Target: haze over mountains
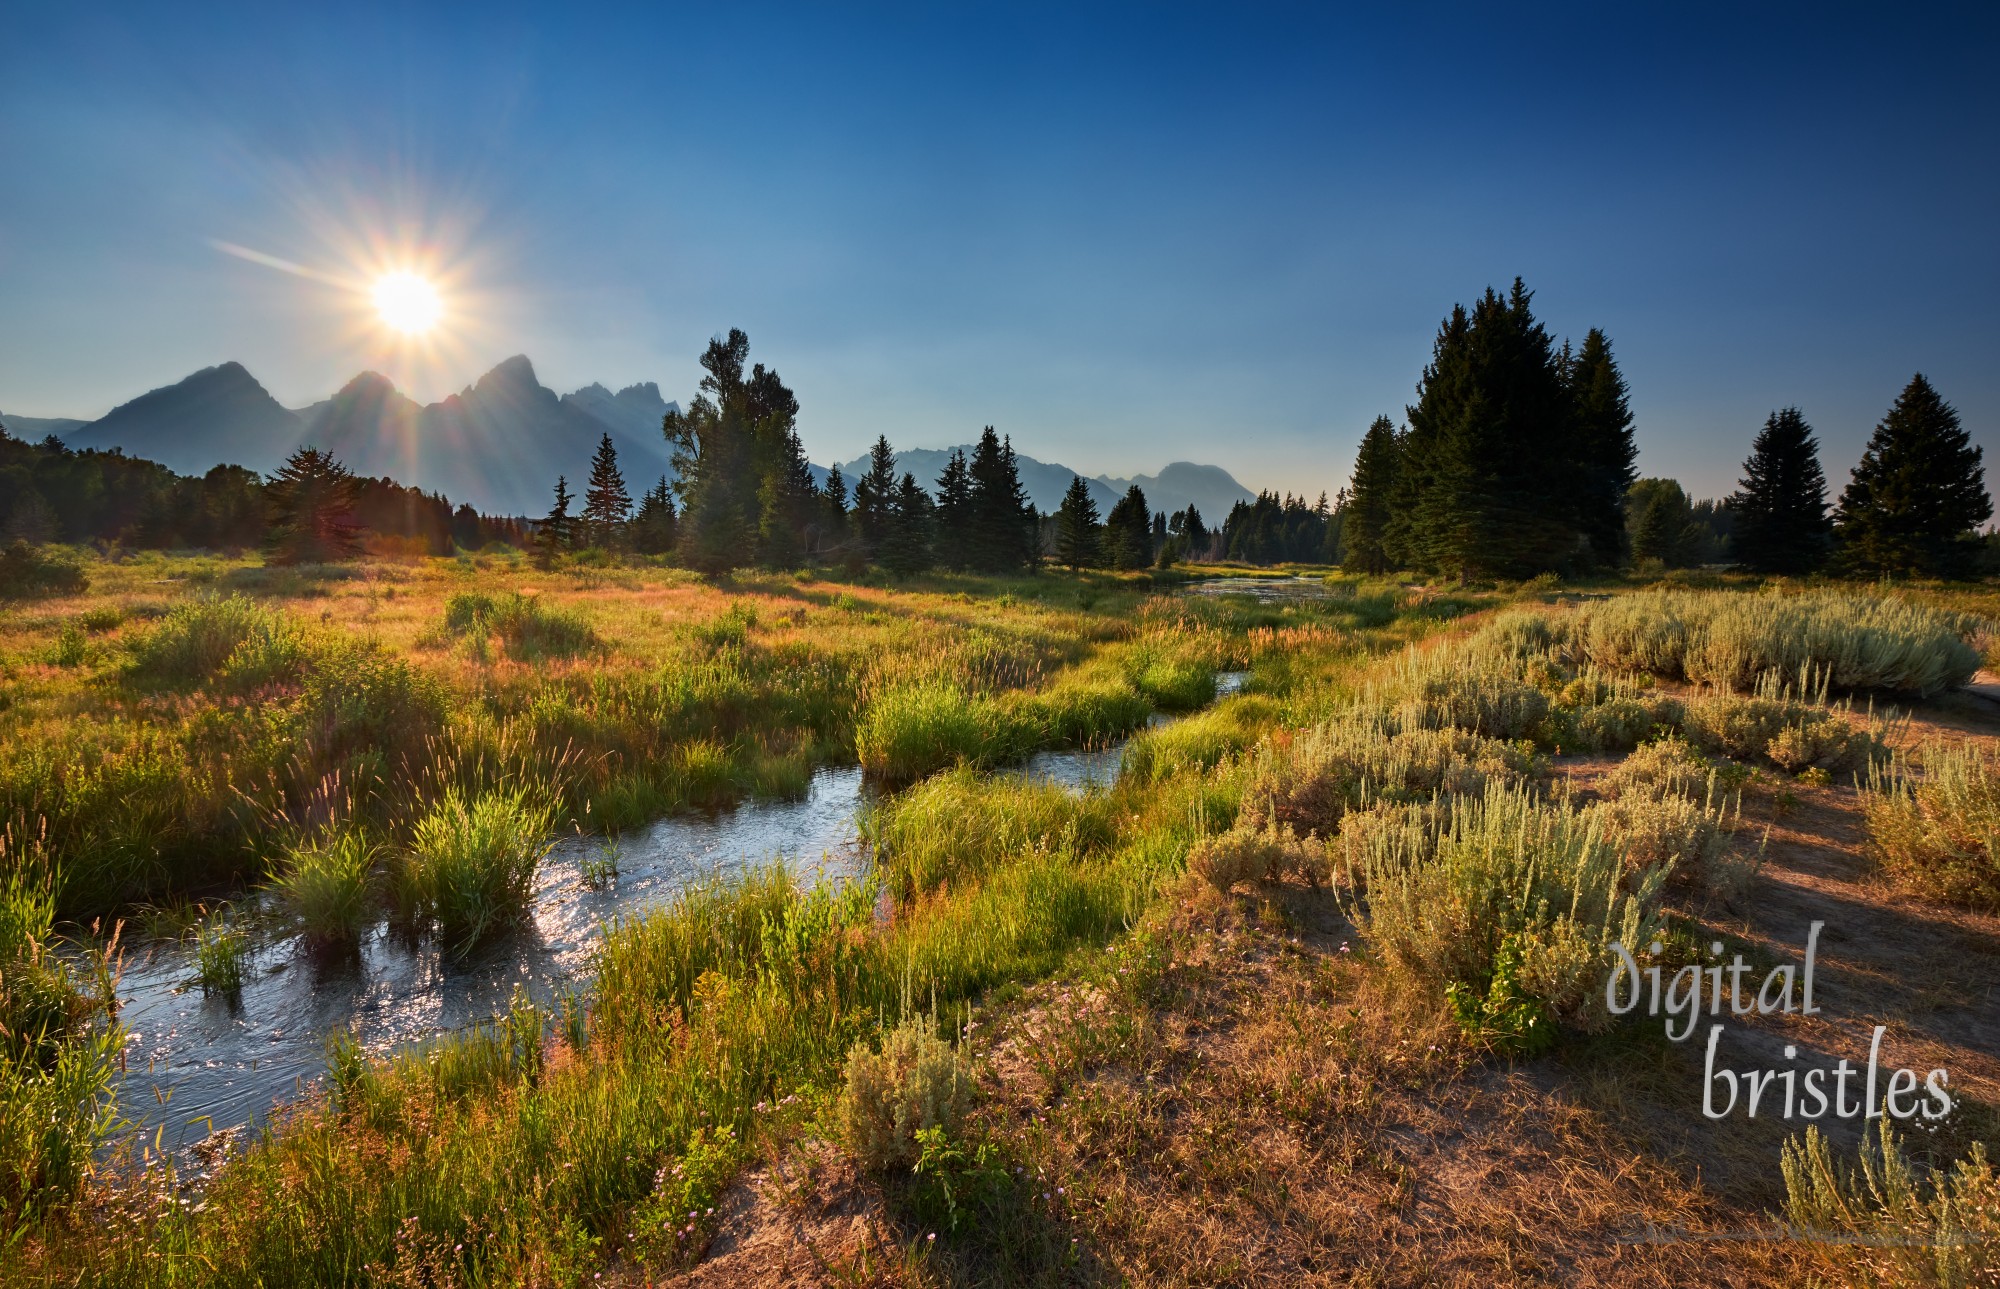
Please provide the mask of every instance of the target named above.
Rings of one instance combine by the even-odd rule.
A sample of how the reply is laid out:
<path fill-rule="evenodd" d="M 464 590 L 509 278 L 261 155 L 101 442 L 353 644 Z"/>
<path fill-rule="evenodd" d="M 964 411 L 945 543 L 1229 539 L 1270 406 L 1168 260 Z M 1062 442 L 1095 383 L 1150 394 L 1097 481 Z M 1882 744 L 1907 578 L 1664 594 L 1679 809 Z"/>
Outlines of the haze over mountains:
<path fill-rule="evenodd" d="M 74 450 L 116 448 L 196 476 L 219 464 L 237 464 L 268 475 L 302 444 L 327 449 L 358 475 L 389 477 L 494 515 L 540 515 L 547 510 L 555 477 L 565 475 L 579 496 L 601 435 L 610 433 L 629 489 L 635 497 L 672 468 L 660 421 L 676 404 L 663 399 L 655 382 L 639 383 L 614 392 L 597 383 L 560 396 L 540 383 L 528 358 L 518 355 L 500 363 L 464 390 L 437 403 L 419 405 L 380 374 L 363 371 L 328 399 L 298 409 L 283 408 L 239 362 L 225 362 L 133 399 L 95 421 L 0 415 L 0 422 L 18 437 L 37 439 L 53 432 Z M 1102 513 L 1136 482 L 1155 510 L 1177 511 L 1192 503 L 1212 522 L 1252 494 L 1220 467 L 1176 462 L 1154 476 L 1087 480 Z M 1020 476 L 1034 506 L 1053 512 L 1076 471 L 1021 455 Z M 930 490 L 953 449 L 912 449 L 897 454 L 898 471 L 910 471 Z M 866 457 L 839 466 L 851 484 L 867 466 Z"/>

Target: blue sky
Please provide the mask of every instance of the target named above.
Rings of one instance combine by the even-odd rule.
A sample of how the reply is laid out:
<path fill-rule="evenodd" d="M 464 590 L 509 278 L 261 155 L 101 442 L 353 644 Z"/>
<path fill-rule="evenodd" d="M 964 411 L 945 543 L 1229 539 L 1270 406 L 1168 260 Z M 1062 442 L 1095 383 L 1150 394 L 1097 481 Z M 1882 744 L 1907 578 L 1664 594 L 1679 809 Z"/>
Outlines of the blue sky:
<path fill-rule="evenodd" d="M 288 406 L 324 397 L 363 366 L 387 371 L 414 397 L 437 399 L 518 351 L 557 389 L 650 379 L 685 400 L 709 335 L 739 325 L 800 394 L 807 451 L 818 461 L 853 457 L 879 432 L 905 447 L 961 442 L 992 422 L 1034 456 L 1121 475 L 1188 458 L 1225 465 L 1252 487 L 1335 489 L 1371 417 L 1401 414 L 1451 304 L 1522 274 L 1558 335 L 1605 326 L 1631 384 L 1645 473 L 1680 476 L 1698 496 L 1729 491 L 1750 437 L 1772 408 L 1796 402 L 1820 433 L 1836 490 L 1878 417 L 1914 370 L 1928 374 L 1991 453 L 2000 448 L 1999 239 L 2000 84 L 1995 10 L 1584 8 L 1235 6 L 386 6 L 31 5 L 0 2 L 0 408 L 28 415 L 92 415 L 201 366 L 240 359 Z M 414 255 L 443 276 L 449 325 L 421 350 L 391 342 L 352 289 L 222 253 L 221 241 L 346 281 Z"/>

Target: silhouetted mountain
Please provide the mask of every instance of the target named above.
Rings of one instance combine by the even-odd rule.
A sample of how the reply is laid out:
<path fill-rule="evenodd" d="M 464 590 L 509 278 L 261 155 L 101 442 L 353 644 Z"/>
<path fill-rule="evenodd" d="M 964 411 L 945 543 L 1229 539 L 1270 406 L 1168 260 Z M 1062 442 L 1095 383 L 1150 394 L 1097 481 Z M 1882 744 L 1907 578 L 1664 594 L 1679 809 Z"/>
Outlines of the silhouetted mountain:
<path fill-rule="evenodd" d="M 301 423 L 299 416 L 281 406 L 239 363 L 229 362 L 194 373 L 176 384 L 155 389 L 118 407 L 101 419 L 61 436 L 71 449 L 122 447 L 129 454 L 157 461 L 180 473 L 200 475 L 216 464 L 236 464 L 262 472 L 274 471 L 297 445 Z"/>
<path fill-rule="evenodd" d="M 88 424 L 88 421 L 72 418 L 47 418 L 23 416 L 0 412 L 0 426 L 15 438 L 30 442 L 39 442 L 49 434 L 54 434 L 61 438 Z"/>
<path fill-rule="evenodd" d="M 1157 475 L 1122 479 L 1101 476 L 1084 480 L 1102 515 L 1107 512 L 1134 482 L 1142 488 L 1153 511 L 1173 512 L 1194 503 L 1208 522 L 1217 523 L 1238 500 L 1253 501 L 1255 496 L 1220 467 L 1176 461 Z M 1036 508 L 1046 514 L 1056 510 L 1077 472 L 1060 464 L 1043 462 L 1025 455 L 1016 455 L 1022 485 Z M 970 458 L 975 445 L 967 444 L 956 448 L 904 450 L 896 453 L 898 473 L 910 471 L 925 488 L 931 490 L 953 451 L 964 451 Z M 839 466 L 849 485 L 869 467 L 866 455 Z M 815 469 L 816 475 L 823 484 L 826 472 Z"/>
<path fill-rule="evenodd" d="M 1096 480 L 1120 496 L 1134 483 L 1142 488 L 1152 510 L 1175 513 L 1193 504 L 1209 524 L 1218 524 L 1237 502 L 1254 502 L 1255 496 L 1221 467 L 1187 462 L 1174 462 L 1163 468 L 1157 476 L 1140 475 L 1129 479 L 1117 479 L 1102 475 Z"/>
<path fill-rule="evenodd" d="M 470 387 L 433 405 L 418 405 L 377 372 L 362 372 L 331 398 L 291 412 L 279 406 L 238 363 L 227 363 L 131 401 L 95 423 L 68 422 L 61 436 L 71 448 L 115 446 L 189 474 L 202 474 L 216 464 L 231 463 L 270 473 L 302 443 L 329 450 L 359 476 L 385 476 L 491 514 L 537 514 L 546 509 L 555 477 L 564 473 L 579 490 L 601 435 L 610 432 L 632 492 L 636 495 L 672 469 L 660 424 L 669 407 L 652 382 L 631 386 L 614 394 L 595 384 L 561 398 L 540 383 L 525 355 L 499 363 Z"/>

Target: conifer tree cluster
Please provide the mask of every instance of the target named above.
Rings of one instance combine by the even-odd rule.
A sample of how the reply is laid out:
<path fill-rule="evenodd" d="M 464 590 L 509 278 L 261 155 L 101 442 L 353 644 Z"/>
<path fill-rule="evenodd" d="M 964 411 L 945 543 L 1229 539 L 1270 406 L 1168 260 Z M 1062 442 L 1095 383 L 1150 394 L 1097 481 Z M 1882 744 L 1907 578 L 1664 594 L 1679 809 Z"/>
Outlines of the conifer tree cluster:
<path fill-rule="evenodd" d="M 1335 553 L 1335 516 L 1324 493 L 1312 504 L 1303 497 L 1262 491 L 1254 502 L 1237 502 L 1223 522 L 1220 543 L 1224 559 L 1253 564 L 1273 564 L 1283 562 L 1331 562 Z"/>
<path fill-rule="evenodd" d="M 1627 390 L 1603 331 L 1592 329 L 1579 351 L 1557 346 L 1530 309 L 1532 295 L 1518 278 L 1505 297 L 1490 289 L 1470 308 L 1457 306 L 1441 326 L 1404 430 L 1396 434 L 1380 419 L 1364 438 L 1343 512 L 1359 519 L 1343 536 L 1356 568 L 1409 567 L 1455 576 L 1526 576 L 1540 571 L 1616 567 L 1627 555 L 1624 501 L 1633 479 L 1636 455 Z"/>

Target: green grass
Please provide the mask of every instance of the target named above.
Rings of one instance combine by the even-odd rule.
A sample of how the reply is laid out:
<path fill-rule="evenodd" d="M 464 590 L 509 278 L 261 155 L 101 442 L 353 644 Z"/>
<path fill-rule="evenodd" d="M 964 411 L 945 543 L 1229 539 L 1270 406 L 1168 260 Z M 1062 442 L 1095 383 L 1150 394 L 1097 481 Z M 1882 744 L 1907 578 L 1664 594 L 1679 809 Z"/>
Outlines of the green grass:
<path fill-rule="evenodd" d="M 353 945 L 373 918 L 372 885 L 379 848 L 358 830 L 345 830 L 317 842 L 292 848 L 271 886 L 281 905 L 298 919 L 309 939 L 322 946 Z"/>
<path fill-rule="evenodd" d="M 471 798 L 449 791 L 416 823 L 394 879 L 401 892 L 397 902 L 434 926 L 455 952 L 464 953 L 500 929 L 519 923 L 529 914 L 536 870 L 552 845 L 553 810 L 529 789 L 510 792 L 491 791 Z"/>
<path fill-rule="evenodd" d="M 249 932 L 236 922 L 228 909 L 220 909 L 202 919 L 194 929 L 196 971 L 189 983 L 198 986 L 205 993 L 233 994 L 242 988 L 252 948 Z"/>

